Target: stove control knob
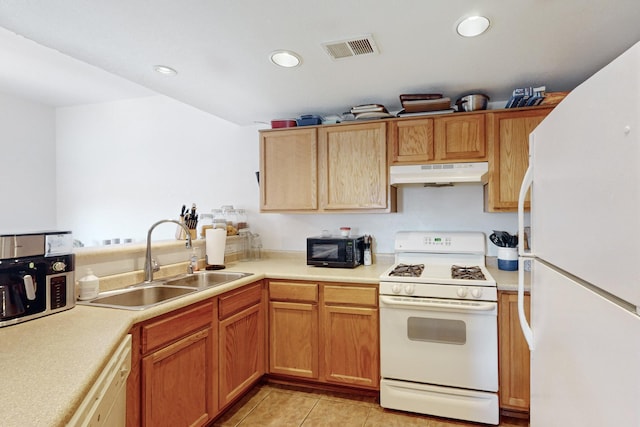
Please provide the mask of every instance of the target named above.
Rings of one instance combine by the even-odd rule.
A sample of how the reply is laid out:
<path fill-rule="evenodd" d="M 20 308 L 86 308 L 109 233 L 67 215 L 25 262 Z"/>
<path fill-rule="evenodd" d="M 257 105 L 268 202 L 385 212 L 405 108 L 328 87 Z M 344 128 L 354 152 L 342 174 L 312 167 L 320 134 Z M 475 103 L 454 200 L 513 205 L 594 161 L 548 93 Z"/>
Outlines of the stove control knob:
<path fill-rule="evenodd" d="M 415 285 L 411 284 L 407 284 L 404 289 L 406 294 L 408 295 L 412 295 L 415 291 Z"/>
<path fill-rule="evenodd" d="M 481 288 L 474 288 L 471 292 L 472 296 L 477 299 L 481 297 L 482 297 L 483 291 Z"/>
<path fill-rule="evenodd" d="M 462 287 L 461 287 L 457 289 L 457 296 L 461 298 L 463 298 L 467 296 L 468 292 L 466 288 Z"/>
<path fill-rule="evenodd" d="M 397 284 L 393 284 L 391 289 L 394 294 L 399 294 L 401 291 L 402 290 L 401 285 Z"/>

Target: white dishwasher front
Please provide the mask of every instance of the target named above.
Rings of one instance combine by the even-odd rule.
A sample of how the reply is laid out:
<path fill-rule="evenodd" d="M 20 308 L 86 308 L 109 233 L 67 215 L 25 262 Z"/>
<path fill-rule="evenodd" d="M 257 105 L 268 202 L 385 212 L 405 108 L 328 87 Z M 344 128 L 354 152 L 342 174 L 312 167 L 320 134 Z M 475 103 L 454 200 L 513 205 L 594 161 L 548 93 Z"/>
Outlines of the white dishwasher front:
<path fill-rule="evenodd" d="M 127 335 L 120 344 L 118 348 L 94 384 L 67 426 L 96 427 L 102 426 L 117 427 L 124 427 L 126 423 L 126 382 L 131 369 L 131 335 Z"/>

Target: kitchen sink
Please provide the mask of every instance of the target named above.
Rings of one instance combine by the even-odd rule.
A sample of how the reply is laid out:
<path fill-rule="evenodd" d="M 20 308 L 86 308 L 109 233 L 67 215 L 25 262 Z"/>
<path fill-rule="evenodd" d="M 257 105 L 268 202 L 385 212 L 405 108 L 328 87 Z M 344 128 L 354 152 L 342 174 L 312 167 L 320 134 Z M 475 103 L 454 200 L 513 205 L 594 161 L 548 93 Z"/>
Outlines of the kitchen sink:
<path fill-rule="evenodd" d="M 173 277 L 165 280 L 166 286 L 171 286 L 190 287 L 200 289 L 206 289 L 217 286 L 239 279 L 252 275 L 252 273 L 234 272 L 208 271 L 200 271 L 192 274 L 185 274 Z"/>
<path fill-rule="evenodd" d="M 105 307 L 132 310 L 143 310 L 165 302 L 179 298 L 183 296 L 224 284 L 253 274 L 252 273 L 209 271 L 202 271 L 191 274 L 184 274 L 148 283 L 143 283 L 117 290 L 101 292 L 96 299 L 76 302 L 81 305 Z"/>
<path fill-rule="evenodd" d="M 84 301 L 79 301 L 78 304 L 105 307 L 133 310 L 143 310 L 148 308 L 198 291 L 196 288 L 190 287 L 169 286 L 159 283 L 154 284 L 140 285 L 123 289 L 111 291 L 101 292 L 98 297 L 92 300 Z"/>

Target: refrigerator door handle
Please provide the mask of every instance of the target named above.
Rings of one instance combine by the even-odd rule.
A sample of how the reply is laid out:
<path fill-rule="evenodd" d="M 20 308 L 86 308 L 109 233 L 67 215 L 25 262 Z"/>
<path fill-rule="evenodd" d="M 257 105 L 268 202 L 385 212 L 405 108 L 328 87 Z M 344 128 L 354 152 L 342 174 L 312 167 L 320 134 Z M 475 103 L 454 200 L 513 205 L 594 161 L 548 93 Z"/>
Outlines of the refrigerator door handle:
<path fill-rule="evenodd" d="M 534 350 L 533 339 L 533 335 L 532 330 L 527 320 L 525 315 L 524 304 L 524 261 L 527 260 L 533 261 L 527 257 L 519 257 L 518 284 L 518 302 L 517 306 L 519 319 L 522 332 L 530 350 Z"/>
<path fill-rule="evenodd" d="M 519 245 L 518 293 L 518 314 L 521 328 L 525 339 L 528 345 L 530 350 L 533 350 L 533 335 L 532 330 L 526 318 L 524 308 L 524 281 L 525 259 L 532 263 L 534 255 L 532 251 L 526 252 L 523 245 Z M 533 165 L 531 159 L 531 154 L 533 151 L 533 135 L 529 135 L 529 149 L 530 157 L 529 164 L 523 179 L 520 190 L 518 204 L 518 231 L 521 241 L 524 241 L 524 207 L 527 191 L 531 188 L 533 181 Z"/>

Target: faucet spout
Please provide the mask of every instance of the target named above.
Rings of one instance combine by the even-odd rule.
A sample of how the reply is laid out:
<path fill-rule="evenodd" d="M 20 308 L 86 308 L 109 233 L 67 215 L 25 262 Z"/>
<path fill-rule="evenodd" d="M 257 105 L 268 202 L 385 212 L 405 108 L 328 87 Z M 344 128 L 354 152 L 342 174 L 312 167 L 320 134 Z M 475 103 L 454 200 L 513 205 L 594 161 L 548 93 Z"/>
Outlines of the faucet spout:
<path fill-rule="evenodd" d="M 189 230 L 184 223 L 175 220 L 169 219 L 165 219 L 157 222 L 152 225 L 149 229 L 147 234 L 146 249 L 145 264 L 144 268 L 145 278 L 145 282 L 149 283 L 153 281 L 153 269 L 151 251 L 151 237 L 152 233 L 156 226 L 166 222 L 174 223 L 180 226 L 185 230 L 187 239 L 186 247 L 191 249 L 192 245 L 191 235 Z"/>

